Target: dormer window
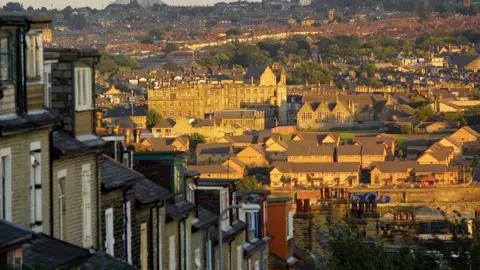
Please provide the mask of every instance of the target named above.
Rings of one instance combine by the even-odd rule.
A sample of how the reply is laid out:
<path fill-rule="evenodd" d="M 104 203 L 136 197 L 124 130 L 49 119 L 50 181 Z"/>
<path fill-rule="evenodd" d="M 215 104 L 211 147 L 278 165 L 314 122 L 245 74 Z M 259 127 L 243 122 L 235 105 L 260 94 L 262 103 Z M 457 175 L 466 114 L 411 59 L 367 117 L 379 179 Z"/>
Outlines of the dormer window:
<path fill-rule="evenodd" d="M 27 78 L 30 80 L 37 80 L 41 81 L 43 73 L 43 48 L 42 33 L 32 33 L 34 34 L 29 34 L 25 36 L 25 41 L 27 49 Z"/>
<path fill-rule="evenodd" d="M 92 98 L 93 100 L 92 91 L 92 73 L 91 68 L 87 67 L 82 68 L 75 68 L 75 87 L 76 109 L 77 111 L 90 110 L 92 109 Z"/>

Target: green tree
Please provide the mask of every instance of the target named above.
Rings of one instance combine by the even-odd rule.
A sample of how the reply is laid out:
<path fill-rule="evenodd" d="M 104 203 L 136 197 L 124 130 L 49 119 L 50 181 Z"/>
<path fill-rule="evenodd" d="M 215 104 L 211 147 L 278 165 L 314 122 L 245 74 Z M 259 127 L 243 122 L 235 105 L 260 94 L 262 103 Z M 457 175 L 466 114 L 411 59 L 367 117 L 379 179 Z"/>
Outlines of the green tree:
<path fill-rule="evenodd" d="M 163 40 L 166 33 L 165 29 L 160 27 L 155 27 L 157 28 L 153 28 L 149 33 L 150 37 L 154 40 Z"/>
<path fill-rule="evenodd" d="M 163 50 L 164 52 L 169 53 L 174 52 L 172 51 L 177 51 L 179 50 L 179 46 L 177 44 L 171 43 L 167 43 L 167 44 Z"/>
<path fill-rule="evenodd" d="M 397 153 L 397 157 L 399 158 L 403 158 L 404 154 L 402 150 L 400 148 Z"/>
<path fill-rule="evenodd" d="M 226 33 L 227 38 L 231 38 L 231 37 L 240 35 L 241 33 L 240 29 L 236 28 L 231 28 L 227 30 Z"/>
<path fill-rule="evenodd" d="M 146 124 L 149 129 L 150 129 L 156 125 L 161 121 L 162 117 L 156 110 L 150 109 L 147 114 L 146 119 Z"/>
<path fill-rule="evenodd" d="M 74 14 L 72 17 L 72 27 L 75 29 L 79 29 L 79 30 L 83 29 L 87 26 L 87 22 L 84 16 L 79 14 Z"/>
<path fill-rule="evenodd" d="M 374 77 L 377 72 L 378 72 L 378 68 L 372 63 L 363 62 L 360 66 L 359 71 L 365 74 L 366 74 L 366 76 L 370 78 Z"/>
<path fill-rule="evenodd" d="M 427 106 L 428 107 L 424 107 L 418 108 L 416 109 L 414 114 L 416 122 L 420 123 L 423 122 L 433 121 L 435 117 L 435 113 L 432 109 L 431 107 Z"/>
<path fill-rule="evenodd" d="M 409 134 L 413 133 L 413 128 L 411 124 L 405 124 L 401 126 L 401 130 L 400 128 L 402 134 Z"/>
<path fill-rule="evenodd" d="M 118 67 L 116 63 L 113 59 L 106 57 L 103 54 L 100 58 L 100 60 L 97 66 L 96 66 L 98 71 L 101 73 L 113 73 L 117 71 Z"/>
<path fill-rule="evenodd" d="M 237 190 L 258 190 L 258 183 L 255 177 L 253 176 L 249 176 L 240 180 L 240 184 L 237 185 Z"/>
<path fill-rule="evenodd" d="M 323 84 L 330 83 L 331 77 L 327 70 L 323 69 L 320 65 L 314 62 L 305 62 L 295 67 L 294 70 L 289 73 L 287 77 L 289 84 L 307 84 L 305 83 L 314 84 L 321 83 Z"/>

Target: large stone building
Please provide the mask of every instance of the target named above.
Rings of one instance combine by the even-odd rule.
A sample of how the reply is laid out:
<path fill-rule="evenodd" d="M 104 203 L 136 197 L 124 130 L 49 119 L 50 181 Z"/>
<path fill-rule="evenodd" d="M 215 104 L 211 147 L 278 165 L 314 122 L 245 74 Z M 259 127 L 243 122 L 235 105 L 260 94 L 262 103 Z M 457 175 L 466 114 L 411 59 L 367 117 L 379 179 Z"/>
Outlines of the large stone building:
<path fill-rule="evenodd" d="M 183 116 L 202 119 L 207 115 L 212 114 L 217 111 L 243 108 L 264 111 L 266 115 L 274 115 L 279 124 L 286 124 L 287 118 L 287 111 L 286 100 L 287 96 L 286 81 L 286 71 L 282 68 L 274 70 L 267 66 L 251 66 L 243 76 L 243 81 L 221 80 L 217 83 L 208 82 L 204 83 L 196 82 L 195 83 L 182 81 L 174 85 L 156 87 L 152 89 L 148 89 L 148 107 L 155 110 L 163 116 L 173 118 Z"/>

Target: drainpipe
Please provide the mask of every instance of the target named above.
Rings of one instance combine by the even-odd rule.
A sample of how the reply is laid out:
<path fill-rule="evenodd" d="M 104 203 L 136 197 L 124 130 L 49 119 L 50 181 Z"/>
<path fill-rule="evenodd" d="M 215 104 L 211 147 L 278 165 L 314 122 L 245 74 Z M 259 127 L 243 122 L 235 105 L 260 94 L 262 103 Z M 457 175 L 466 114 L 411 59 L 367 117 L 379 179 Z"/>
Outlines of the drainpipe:
<path fill-rule="evenodd" d="M 149 234 L 149 245 L 151 248 L 150 250 L 147 246 L 148 253 L 152 252 L 152 254 L 148 254 L 149 256 L 147 257 L 151 258 L 152 264 L 151 263 L 152 267 L 150 268 L 153 268 L 153 232 L 154 234 L 153 218 L 154 208 L 158 209 L 158 203 L 159 202 L 155 202 L 155 204 L 151 207 L 150 208 L 150 220 L 149 218 L 150 228 L 151 228 Z M 157 233 L 157 249 L 158 247 L 158 237 L 159 237 Z M 157 265 L 159 261 L 159 258 L 157 258 Z M 158 218 L 158 210 L 157 211 L 157 220 Z M 158 231 L 158 227 L 157 226 L 157 231 Z M 159 269 L 158 265 L 157 268 L 158 269 Z M 156 225 L 159 226 L 158 224 Z M 133 258 L 132 261 L 133 263 Z"/>
<path fill-rule="evenodd" d="M 190 268 L 187 265 L 187 228 L 186 223 L 187 218 L 185 218 L 184 222 L 183 220 L 184 234 L 184 266 L 185 266 L 184 270 L 186 270 Z"/>
<path fill-rule="evenodd" d="M 24 27 L 23 40 L 23 49 L 22 53 L 23 57 L 23 79 L 24 81 L 23 86 L 23 90 L 22 103 L 23 111 L 21 112 L 28 112 L 27 103 L 27 67 L 26 69 L 27 64 L 26 49 L 27 51 L 26 40 L 26 36 L 28 32 L 29 32 L 31 28 L 29 24 L 26 24 L 28 25 Z"/>
<path fill-rule="evenodd" d="M 160 242 L 160 233 L 162 233 L 159 229 L 161 225 L 160 225 L 157 220 L 157 253 L 158 255 L 159 246 L 163 244 L 161 243 Z M 158 219 L 158 218 L 160 211 L 159 209 L 165 205 L 165 200 L 162 200 L 160 205 L 159 206 L 157 201 L 155 204 L 151 209 L 151 213 L 153 212 L 152 209 L 154 207 L 157 209 L 157 214 L 156 218 Z M 164 261 L 159 258 L 161 257 L 157 257 L 157 265 L 158 265 L 157 269 L 160 269 L 160 262 L 164 263 L 162 262 Z M 162 250 L 162 254 L 159 255 L 162 256 L 163 256 L 163 248 Z"/>
<path fill-rule="evenodd" d="M 53 238 L 54 236 L 54 217 L 53 196 L 53 185 L 54 181 L 53 168 L 53 159 L 52 155 L 53 149 L 53 132 L 62 130 L 64 126 L 64 122 L 60 120 L 60 124 L 59 126 L 55 126 L 50 130 L 49 135 L 49 145 L 50 149 L 49 154 L 49 169 L 50 181 L 49 190 L 50 194 L 49 199 L 50 207 L 50 234 Z"/>
<path fill-rule="evenodd" d="M 95 168 L 96 180 L 96 185 L 98 192 L 96 192 L 97 216 L 97 223 L 96 221 L 97 227 L 97 249 L 98 249 L 102 246 L 101 239 L 101 227 L 100 220 L 101 210 L 100 212 L 101 207 L 100 203 L 101 189 L 99 173 L 99 163 L 100 159 L 99 158 L 101 154 L 102 153 L 98 153 L 96 156 L 96 164 Z"/>
<path fill-rule="evenodd" d="M 124 217 L 124 256 L 125 262 L 129 263 L 128 262 L 128 243 L 127 245 L 128 239 L 128 233 L 127 228 L 128 224 L 127 207 L 126 208 L 128 200 L 127 199 L 127 192 L 128 188 L 124 188 L 123 191 L 123 199 Z"/>
<path fill-rule="evenodd" d="M 15 45 L 16 57 L 16 73 L 18 74 L 22 74 L 22 65 L 18 64 L 22 62 L 22 55 L 24 54 L 22 48 L 23 48 L 21 42 L 22 36 L 23 36 L 21 31 L 19 27 L 16 33 L 16 41 L 17 41 Z M 16 76 L 16 85 L 15 89 L 16 101 L 16 111 L 19 116 L 23 113 L 23 100 L 22 96 L 23 82 L 22 76 Z"/>
<path fill-rule="evenodd" d="M 185 220 L 189 217 L 185 216 L 180 219 L 178 229 L 179 236 L 178 236 L 180 245 L 182 243 L 181 230 L 182 230 L 181 225 L 183 222 L 184 226 L 184 246 L 183 248 L 184 252 L 184 256 L 183 260 L 186 267 L 186 253 L 185 255 L 186 247 L 186 227 Z M 182 248 L 179 248 L 179 259 L 182 258 Z M 182 269 L 181 266 L 181 260 L 180 263 L 180 269 Z M 184 268 L 183 270 L 185 270 Z"/>

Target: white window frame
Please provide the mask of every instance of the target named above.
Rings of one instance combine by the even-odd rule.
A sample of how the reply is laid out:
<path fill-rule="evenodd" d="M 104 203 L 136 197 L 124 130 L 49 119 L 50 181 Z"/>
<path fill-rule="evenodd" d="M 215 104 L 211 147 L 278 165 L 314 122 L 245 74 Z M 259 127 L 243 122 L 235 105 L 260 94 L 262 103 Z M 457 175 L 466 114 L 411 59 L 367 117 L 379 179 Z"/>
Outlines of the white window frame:
<path fill-rule="evenodd" d="M 58 233 L 58 239 L 63 240 L 63 233 L 65 228 L 63 228 L 63 203 L 65 199 L 65 188 L 66 182 L 67 170 L 65 169 L 61 169 L 63 170 L 58 171 L 57 175 L 58 189 L 58 206 L 59 204 L 58 213 L 59 217 L 58 218 L 59 223 L 58 228 L 59 228 Z M 61 181 L 63 179 L 65 180 L 64 185 L 62 188 Z"/>
<path fill-rule="evenodd" d="M 43 40 L 42 33 L 37 31 L 30 31 L 25 37 L 25 41 L 27 49 L 27 79 L 32 80 L 43 82 L 43 67 L 44 63 L 43 54 Z"/>
<path fill-rule="evenodd" d="M 235 269 L 239 269 L 237 270 L 243 269 L 243 245 L 239 245 L 236 247 L 237 257 L 237 268 Z"/>
<path fill-rule="evenodd" d="M 42 224 L 43 220 L 43 216 L 42 209 L 43 211 L 42 190 L 42 159 L 41 142 L 32 142 L 30 145 L 30 227 L 36 232 L 42 232 L 43 230 Z"/>
<path fill-rule="evenodd" d="M 258 260 L 256 261 L 255 262 L 255 270 L 260 270 L 260 261 Z"/>
<path fill-rule="evenodd" d="M 171 235 L 169 238 L 169 270 L 176 270 L 176 258 L 175 237 L 176 237 L 175 235 Z"/>
<path fill-rule="evenodd" d="M 287 224 L 287 240 L 289 240 L 293 238 L 293 215 L 292 211 L 289 211 L 287 214 L 286 218 Z"/>
<path fill-rule="evenodd" d="M 157 247 L 158 255 L 158 269 L 161 270 L 163 269 L 163 229 L 162 225 L 163 217 L 164 216 L 160 215 L 158 217 L 158 249 Z"/>
<path fill-rule="evenodd" d="M 82 236 L 83 240 L 83 247 L 88 248 L 92 247 L 93 243 L 92 236 L 92 209 L 91 174 L 91 163 L 87 163 L 82 165 L 81 178 L 82 176 L 82 218 L 83 232 Z"/>
<path fill-rule="evenodd" d="M 51 101 L 52 87 L 52 79 L 51 64 L 45 64 L 44 67 L 44 103 L 45 107 L 50 108 L 52 100 Z"/>
<path fill-rule="evenodd" d="M 130 265 L 132 262 L 132 239 L 131 220 L 131 202 L 127 201 L 125 205 L 126 213 L 124 216 L 124 220 L 126 218 L 127 225 L 127 229 L 124 233 L 124 237 L 127 250 L 127 261 Z"/>
<path fill-rule="evenodd" d="M 221 190 L 220 191 L 220 213 L 222 213 L 224 209 L 226 209 L 229 205 L 229 195 L 228 188 L 226 188 Z M 228 210 L 226 214 L 222 216 L 222 228 L 224 228 L 230 225 L 230 212 L 229 214 Z"/>
<path fill-rule="evenodd" d="M 0 218 L 8 221 L 12 221 L 12 199 L 13 195 L 12 188 L 12 173 L 11 152 L 11 148 L 4 148 L 0 150 Z"/>
<path fill-rule="evenodd" d="M 202 256 L 201 255 L 200 248 L 196 248 L 194 252 L 195 256 L 194 262 L 195 262 L 196 269 L 201 269 L 202 263 L 201 264 L 202 259 L 201 261 Z"/>
<path fill-rule="evenodd" d="M 109 208 L 105 210 L 105 252 L 113 257 L 114 255 L 114 246 L 115 242 L 114 235 L 114 223 L 113 208 Z"/>
<path fill-rule="evenodd" d="M 90 110 L 92 109 L 92 98 L 93 100 L 92 91 L 92 71 L 90 67 L 80 67 L 74 69 L 75 73 L 74 77 L 75 87 L 75 102 L 77 111 Z"/>
<path fill-rule="evenodd" d="M 250 232 L 255 231 L 255 214 L 257 213 L 249 212 L 248 215 L 249 216 L 248 223 L 248 228 Z"/>

